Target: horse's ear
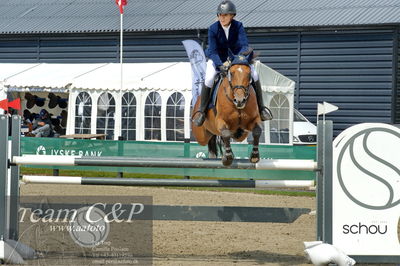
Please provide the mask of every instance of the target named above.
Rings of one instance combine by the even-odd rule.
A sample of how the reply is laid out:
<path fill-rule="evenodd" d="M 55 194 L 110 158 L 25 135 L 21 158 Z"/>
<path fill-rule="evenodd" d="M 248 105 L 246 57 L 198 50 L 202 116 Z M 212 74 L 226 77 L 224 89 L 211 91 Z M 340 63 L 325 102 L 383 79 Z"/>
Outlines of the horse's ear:
<path fill-rule="evenodd" d="M 252 49 L 251 51 L 246 57 L 247 61 L 250 63 L 251 63 L 254 57 L 254 52 Z"/>

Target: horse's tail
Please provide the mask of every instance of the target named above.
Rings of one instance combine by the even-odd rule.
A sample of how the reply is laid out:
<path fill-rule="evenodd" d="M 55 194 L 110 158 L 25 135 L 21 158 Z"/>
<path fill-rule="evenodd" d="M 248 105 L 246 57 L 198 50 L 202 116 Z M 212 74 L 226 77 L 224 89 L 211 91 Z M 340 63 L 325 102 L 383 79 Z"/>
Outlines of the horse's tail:
<path fill-rule="evenodd" d="M 218 156 L 218 154 L 223 154 L 222 149 L 222 140 L 220 136 L 213 135 L 209 141 L 208 144 L 209 158 L 217 158 Z M 219 150 L 219 153 L 217 151 Z"/>
<path fill-rule="evenodd" d="M 223 141 L 221 136 L 216 136 L 216 142 L 219 149 L 220 154 L 222 155 L 223 153 L 223 146 L 222 148 L 223 144 Z"/>

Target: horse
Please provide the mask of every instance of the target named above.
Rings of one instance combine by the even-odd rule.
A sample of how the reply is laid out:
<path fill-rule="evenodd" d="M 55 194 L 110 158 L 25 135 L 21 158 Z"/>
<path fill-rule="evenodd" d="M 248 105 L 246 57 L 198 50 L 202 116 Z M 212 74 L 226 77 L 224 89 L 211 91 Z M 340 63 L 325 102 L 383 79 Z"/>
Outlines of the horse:
<path fill-rule="evenodd" d="M 257 163 L 260 159 L 258 147 L 260 137 L 262 133 L 261 120 L 259 113 L 255 91 L 251 86 L 251 70 L 250 65 L 253 53 L 246 56 L 242 55 L 233 55 L 229 68 L 226 75 L 222 77 L 223 79 L 217 92 L 217 98 L 215 106 L 215 110 L 208 109 L 205 120 L 202 126 L 198 127 L 192 122 L 192 131 L 195 138 L 199 144 L 203 146 L 208 145 L 209 158 L 216 158 L 218 154 L 217 149 L 217 136 L 220 136 L 223 142 L 224 150 L 222 157 L 222 162 L 224 166 L 230 166 L 235 158 L 231 148 L 231 138 L 240 142 L 247 138 L 250 131 L 253 135 L 253 147 L 249 158 L 251 163 Z M 198 97 L 192 111 L 192 117 L 194 116 L 200 105 L 202 97 Z"/>

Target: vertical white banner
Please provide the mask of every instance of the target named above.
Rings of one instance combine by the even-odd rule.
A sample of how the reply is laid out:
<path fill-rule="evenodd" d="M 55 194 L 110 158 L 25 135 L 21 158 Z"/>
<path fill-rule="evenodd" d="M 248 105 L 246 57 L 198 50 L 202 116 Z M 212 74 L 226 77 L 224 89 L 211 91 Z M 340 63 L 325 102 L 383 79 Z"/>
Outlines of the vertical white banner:
<path fill-rule="evenodd" d="M 182 41 L 188 56 L 191 64 L 192 74 L 192 105 L 194 105 L 197 99 L 201 92 L 202 84 L 205 78 L 206 64 L 206 58 L 203 50 L 199 43 L 193 40 L 186 40 Z"/>
<path fill-rule="evenodd" d="M 0 81 L 0 101 L 6 99 L 7 99 L 7 93 L 6 93 L 4 85 L 2 81 Z"/>
<path fill-rule="evenodd" d="M 348 255 L 373 256 L 400 256 L 400 244 L 399 240 L 400 218 L 400 129 L 390 125 L 366 123 L 357 125 L 343 131 L 333 142 L 333 167 L 332 230 L 333 244 L 341 249 Z"/>

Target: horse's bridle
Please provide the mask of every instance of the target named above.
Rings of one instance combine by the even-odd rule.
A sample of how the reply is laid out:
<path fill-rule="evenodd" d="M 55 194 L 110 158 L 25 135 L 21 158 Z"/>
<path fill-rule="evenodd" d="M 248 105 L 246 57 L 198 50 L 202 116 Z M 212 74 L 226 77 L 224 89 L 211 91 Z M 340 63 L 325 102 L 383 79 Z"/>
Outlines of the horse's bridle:
<path fill-rule="evenodd" d="M 231 79 L 231 74 L 230 69 L 229 69 L 226 76 L 228 77 L 228 82 L 233 94 L 234 94 L 236 89 L 242 89 L 245 91 L 244 102 L 246 103 L 250 94 L 249 90 L 251 82 L 251 80 L 249 81 L 249 85 L 246 87 L 242 85 L 240 85 L 232 86 Z M 226 87 L 224 87 L 225 96 L 234 104 L 234 99 L 232 99 L 229 95 L 226 90 Z"/>

